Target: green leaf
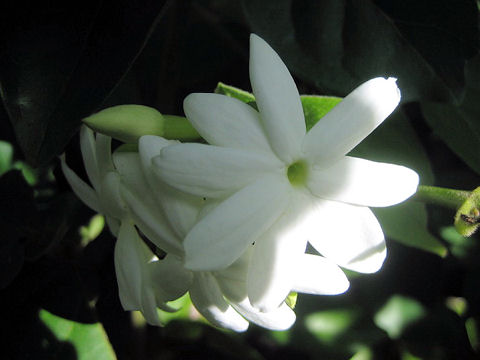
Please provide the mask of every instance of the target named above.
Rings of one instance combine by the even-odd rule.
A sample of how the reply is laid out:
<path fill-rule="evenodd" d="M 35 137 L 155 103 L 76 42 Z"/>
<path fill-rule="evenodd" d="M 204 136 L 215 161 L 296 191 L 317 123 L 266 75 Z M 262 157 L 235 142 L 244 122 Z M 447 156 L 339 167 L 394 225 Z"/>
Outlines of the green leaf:
<path fill-rule="evenodd" d="M 478 56 L 467 63 L 466 72 L 467 87 L 465 97 L 462 103 L 458 106 L 448 104 L 432 103 L 422 103 L 421 106 L 424 117 L 433 130 L 450 148 L 454 152 L 469 166 L 480 175 L 480 132 L 480 103 L 478 100 L 480 97 L 480 56 Z"/>
<path fill-rule="evenodd" d="M 311 129 L 318 121 L 322 117 L 343 99 L 343 98 L 327 96 L 305 95 L 300 96 L 304 113 L 307 131 Z M 256 108 L 255 98 L 253 94 L 244 90 L 219 82 L 214 92 L 220 94 L 235 98 Z"/>
<path fill-rule="evenodd" d="M 34 166 L 45 165 L 62 151 L 84 118 L 99 108 L 131 66 L 133 62 L 142 49 L 160 15 L 165 1 L 142 1 L 134 2 L 120 2 L 28 3 L 29 15 L 25 16 L 25 5 L 23 1 L 16 2 L 3 11 L 3 37 L 10 40 L 3 43 L 0 72 L 1 96 L 20 146 L 28 162 Z"/>
<path fill-rule="evenodd" d="M 393 76 L 398 78 L 403 101 L 423 100 L 454 101 L 460 99 L 463 89 L 463 62 L 477 52 L 477 10 L 472 0 L 454 3 L 448 0 L 442 0 L 433 7 L 429 2 L 413 1 L 406 2 L 328 0 L 324 1 L 308 0 L 243 0 L 245 13 L 252 30 L 263 38 L 276 50 L 292 72 L 298 77 L 328 94 L 344 96 L 364 81 L 379 76 Z"/>
<path fill-rule="evenodd" d="M 410 201 L 392 207 L 382 208 L 372 208 L 379 221 L 385 233 L 388 237 L 398 241 L 404 245 L 414 247 L 421 250 L 428 251 L 443 257 L 447 255 L 447 249 L 437 238 L 428 232 L 427 227 L 427 212 L 424 204 Z"/>
<path fill-rule="evenodd" d="M 331 309 L 331 310 L 316 312 L 308 315 L 305 319 L 305 326 L 313 335 L 321 341 L 326 343 L 330 343 L 334 342 L 351 328 L 357 319 L 359 314 L 355 311 L 350 309 Z"/>
<path fill-rule="evenodd" d="M 307 131 L 311 129 L 319 120 L 342 100 L 342 98 L 338 97 L 321 96 L 307 95 L 302 95 L 301 100 L 304 113 Z"/>
<path fill-rule="evenodd" d="M 398 295 L 393 295 L 387 302 L 374 316 L 374 321 L 377 326 L 387 332 L 390 338 L 395 339 L 399 338 L 404 330 L 411 324 L 421 319 L 426 315 L 426 311 L 422 305 L 416 300 Z"/>
<path fill-rule="evenodd" d="M 13 156 L 13 148 L 11 144 L 5 141 L 0 141 L 0 176 L 11 169 Z"/>
<path fill-rule="evenodd" d="M 85 324 L 79 323 L 56 316 L 47 311 L 42 309 L 38 315 L 43 322 L 52 332 L 56 336 L 58 340 L 70 342 L 75 348 L 78 360 L 83 360 L 98 359 L 104 360 L 117 359 L 108 339 L 107 335 L 100 323 L 92 324 Z"/>

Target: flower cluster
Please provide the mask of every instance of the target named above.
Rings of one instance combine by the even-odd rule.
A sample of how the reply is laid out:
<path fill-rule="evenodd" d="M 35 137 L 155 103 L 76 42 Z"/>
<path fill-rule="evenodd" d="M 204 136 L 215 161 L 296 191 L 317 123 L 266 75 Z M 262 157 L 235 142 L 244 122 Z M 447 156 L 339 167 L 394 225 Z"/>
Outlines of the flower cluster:
<path fill-rule="evenodd" d="M 207 320 L 218 326 L 238 331 L 247 330 L 249 321 L 270 329 L 279 330 L 289 328 L 295 320 L 295 312 L 284 302 L 290 292 L 336 295 L 347 290 L 349 283 L 340 267 L 366 273 L 376 272 L 382 265 L 386 254 L 384 234 L 369 206 L 387 206 L 397 204 L 413 194 L 418 186 L 418 175 L 408 168 L 351 157 L 346 155 L 382 122 L 398 105 L 401 96 L 394 79 L 375 78 L 357 88 L 307 132 L 300 96 L 294 82 L 285 65 L 271 47 L 255 34 L 250 39 L 250 77 L 257 108 L 227 96 L 216 94 L 191 94 L 184 100 L 184 111 L 189 121 L 208 144 L 182 143 L 147 134 L 138 140 L 138 151 L 126 151 L 121 148 L 112 153 L 110 137 L 82 127 L 80 136 L 83 159 L 91 187 L 70 169 L 62 156 L 62 168 L 75 193 L 92 209 L 105 215 L 110 230 L 116 238 L 115 263 L 121 303 L 126 310 L 140 310 L 150 324 L 160 325 L 157 309 L 175 311 L 167 304 L 188 292 L 195 307 Z"/>

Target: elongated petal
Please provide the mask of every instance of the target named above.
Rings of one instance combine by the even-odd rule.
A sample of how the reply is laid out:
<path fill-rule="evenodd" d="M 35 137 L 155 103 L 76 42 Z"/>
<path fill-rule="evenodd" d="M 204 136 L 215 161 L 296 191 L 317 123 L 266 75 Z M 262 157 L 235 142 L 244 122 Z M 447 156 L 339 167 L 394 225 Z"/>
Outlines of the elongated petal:
<path fill-rule="evenodd" d="M 286 298 L 293 286 L 294 273 L 300 262 L 305 251 L 308 235 L 303 224 L 305 220 L 303 213 L 304 207 L 310 203 L 304 195 L 297 195 L 289 204 L 285 212 L 268 231 L 263 234 L 255 243 L 249 269 L 247 281 L 248 296 L 252 305 L 262 311 L 267 312 L 277 308 Z"/>
<path fill-rule="evenodd" d="M 86 183 L 67 165 L 65 159 L 65 155 L 60 156 L 61 163 L 61 167 L 64 174 L 73 191 L 81 201 L 83 201 L 88 207 L 97 212 L 101 212 L 100 207 L 98 196 L 94 189 Z"/>
<path fill-rule="evenodd" d="M 157 291 L 157 301 L 163 302 L 172 301 L 182 296 L 187 292 L 191 285 L 193 280 L 193 273 L 190 271 L 184 268 L 182 260 L 169 254 L 164 259 L 152 262 L 148 264 L 148 269 L 150 273 L 150 278 L 152 283 L 152 287 Z"/>
<path fill-rule="evenodd" d="M 262 178 L 239 191 L 223 202 L 211 211 L 193 227 L 191 231 L 184 240 L 184 245 L 186 253 L 186 267 L 193 270 L 215 270 L 225 268 L 238 259 L 247 248 L 251 244 L 276 221 L 288 204 L 289 196 L 289 186 L 283 178 L 274 176 L 270 176 Z"/>
<path fill-rule="evenodd" d="M 200 273 L 195 276 L 194 281 L 190 290 L 190 295 L 192 302 L 196 308 L 208 321 L 217 326 L 239 332 L 247 330 L 249 323 L 241 316 L 226 302 L 214 277 L 208 273 Z"/>
<path fill-rule="evenodd" d="M 334 295 L 343 293 L 349 288 L 349 281 L 341 269 L 332 261 L 323 257 L 309 254 L 304 254 L 297 268 L 293 270 L 295 273 L 293 290 L 297 292 L 320 295 Z"/>
<path fill-rule="evenodd" d="M 156 326 L 161 326 L 162 324 L 158 315 L 157 310 L 157 305 L 155 295 L 150 288 L 143 288 L 144 293 L 142 299 L 141 307 L 139 309 L 144 317 L 148 324 Z"/>
<path fill-rule="evenodd" d="M 227 268 L 213 273 L 224 295 L 229 301 L 239 303 L 247 298 L 247 280 L 248 268 L 250 261 L 252 250 L 251 246 L 240 258 Z"/>
<path fill-rule="evenodd" d="M 96 148 L 95 136 L 92 130 L 86 126 L 82 126 L 80 130 L 80 139 L 81 151 L 84 164 L 88 177 L 94 188 L 97 192 L 100 189 L 101 179 L 98 167 Z"/>
<path fill-rule="evenodd" d="M 186 97 L 184 101 L 184 110 L 187 117 L 194 127 L 207 142 L 214 145 L 242 149 L 259 151 L 271 153 L 272 151 L 261 124 L 258 112 L 248 105 L 234 98 L 219 94 L 195 93 Z"/>
<path fill-rule="evenodd" d="M 157 156 L 160 155 L 161 151 L 164 147 L 178 143 L 179 142 L 168 140 L 158 136 L 148 135 L 140 137 L 138 144 L 138 153 L 140 157 L 141 165 L 144 173 L 151 186 L 156 184 L 152 181 L 153 179 L 152 164 L 152 159 Z"/>
<path fill-rule="evenodd" d="M 328 163 L 346 154 L 356 146 L 390 115 L 397 106 L 400 100 L 400 92 L 396 84 L 396 78 L 374 78 L 362 84 L 346 97 L 317 123 L 306 135 L 303 145 L 303 152 L 314 163 Z"/>
<path fill-rule="evenodd" d="M 372 273 L 380 270 L 386 255 L 386 247 L 383 232 L 375 216 L 369 208 L 324 200 L 317 199 L 310 210 L 309 219 L 306 223 L 306 231 L 310 232 L 309 241 L 316 250 L 325 257 L 345 268 L 364 273 Z"/>
<path fill-rule="evenodd" d="M 142 266 L 142 262 L 146 260 L 142 253 L 138 253 L 138 248 L 135 243 L 137 240 L 136 230 L 130 222 L 124 221 L 121 225 L 116 243 L 114 256 L 116 273 L 119 290 L 120 299 L 125 310 L 139 310 L 142 300 L 143 273 Z"/>
<path fill-rule="evenodd" d="M 168 146 L 179 142 L 167 140 L 163 138 L 155 136 L 142 136 L 139 141 L 139 154 L 144 174 L 147 181 L 170 224 L 177 235 L 183 239 L 195 223 L 200 208 L 203 204 L 203 199 L 177 190 L 163 182 L 159 180 L 157 176 L 154 176 L 152 168 L 152 159 L 160 154 L 161 149 Z"/>
<path fill-rule="evenodd" d="M 114 154 L 113 159 L 118 172 L 121 176 L 122 182 L 125 186 L 122 190 L 122 196 L 129 207 L 132 217 L 143 233 L 156 245 L 163 250 L 181 256 L 183 253 L 180 240 L 172 230 L 167 220 L 144 176 L 142 170 L 138 154 L 134 153 L 121 152 Z"/>
<path fill-rule="evenodd" d="M 345 157 L 333 165 L 323 170 L 313 168 L 310 174 L 307 185 L 310 190 L 316 195 L 322 198 L 350 203 L 360 205 L 377 207 L 394 205 L 405 200 L 416 192 L 419 180 L 417 173 L 410 169 L 402 166 L 370 161 L 362 159 L 350 157 Z"/>
<path fill-rule="evenodd" d="M 121 197 L 120 190 L 120 175 L 116 172 L 112 171 L 107 173 L 106 173 L 101 184 L 101 198 L 100 196 L 101 206 L 104 214 L 115 218 L 120 219 L 124 218 L 127 214 L 127 209 L 126 205 Z"/>
<path fill-rule="evenodd" d="M 232 303 L 232 306 L 242 315 L 248 320 L 267 329 L 279 331 L 286 330 L 292 326 L 296 319 L 294 311 L 284 303 L 277 308 L 267 312 L 262 312 L 252 307 L 247 299 L 239 303 Z"/>
<path fill-rule="evenodd" d="M 160 156 L 153 159 L 154 167 L 157 176 L 168 184 L 178 189 L 195 195 L 207 197 L 221 197 L 226 196 L 254 181 L 261 175 L 281 170 L 281 163 L 275 162 L 273 157 L 265 156 L 256 152 L 201 144 L 189 143 L 169 146 L 163 149 Z"/>
<path fill-rule="evenodd" d="M 139 228 L 147 237 L 151 241 L 158 247 L 163 250 L 174 255 L 182 256 L 184 252 L 181 244 L 181 240 L 175 235 L 166 220 L 164 216 L 155 204 L 148 200 L 142 199 L 135 195 L 126 187 L 122 187 L 122 196 L 129 207 L 131 216 L 135 223 Z"/>
<path fill-rule="evenodd" d="M 96 148 L 97 164 L 100 178 L 103 178 L 108 171 L 114 171 L 114 168 L 112 158 L 111 142 L 112 138 L 103 134 L 97 133 L 95 141 L 96 143 Z"/>
<path fill-rule="evenodd" d="M 287 68 L 278 55 L 266 42 L 256 35 L 252 34 L 250 38 L 250 80 L 262 121 L 271 145 L 278 157 L 287 163 L 297 160 L 301 150 L 301 146 L 306 130 L 303 110 L 297 88 Z"/>

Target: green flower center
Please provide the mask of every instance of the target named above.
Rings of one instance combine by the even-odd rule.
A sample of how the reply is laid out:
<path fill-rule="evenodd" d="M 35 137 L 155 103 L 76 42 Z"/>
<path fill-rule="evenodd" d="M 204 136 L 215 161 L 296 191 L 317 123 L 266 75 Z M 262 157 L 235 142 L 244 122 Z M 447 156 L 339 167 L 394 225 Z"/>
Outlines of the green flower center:
<path fill-rule="evenodd" d="M 287 172 L 287 176 L 290 182 L 293 186 L 301 186 L 305 185 L 307 179 L 308 173 L 308 167 L 307 165 L 304 161 L 300 160 L 296 162 L 295 162 L 289 166 Z"/>

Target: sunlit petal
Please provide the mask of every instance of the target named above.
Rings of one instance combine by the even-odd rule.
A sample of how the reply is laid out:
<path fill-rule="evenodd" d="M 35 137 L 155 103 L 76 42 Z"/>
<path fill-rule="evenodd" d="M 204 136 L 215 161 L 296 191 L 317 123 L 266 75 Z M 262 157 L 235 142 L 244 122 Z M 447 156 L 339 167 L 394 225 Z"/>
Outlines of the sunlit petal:
<path fill-rule="evenodd" d="M 310 232 L 309 241 L 319 253 L 341 266 L 358 272 L 371 273 L 378 271 L 383 264 L 386 254 L 386 247 L 383 232 L 375 216 L 369 208 L 324 200 L 316 199 L 309 210 L 308 225 L 305 230 Z"/>
<path fill-rule="evenodd" d="M 168 184 L 178 189 L 195 195 L 209 197 L 222 197 L 228 195 L 252 182 L 263 174 L 279 172 L 282 168 L 280 163 L 273 161 L 271 157 L 251 151 L 200 144 L 189 143 L 189 144 L 172 145 L 162 149 L 161 155 L 153 159 L 154 167 L 157 176 Z"/>
<path fill-rule="evenodd" d="M 203 138 L 210 144 L 220 146 L 250 150 L 254 150 L 271 153 L 272 151 L 261 124 L 258 112 L 248 105 L 236 99 L 224 95 L 216 94 L 195 93 L 188 96 L 184 101 L 184 110 L 187 117 Z"/>
<path fill-rule="evenodd" d="M 293 287 L 295 271 L 299 264 L 305 251 L 308 235 L 305 231 L 303 210 L 305 201 L 309 201 L 304 196 L 296 194 L 295 200 L 291 201 L 284 214 L 254 243 L 247 283 L 248 294 L 251 304 L 262 311 L 270 311 L 278 307 L 285 299 Z"/>
<path fill-rule="evenodd" d="M 218 285 L 214 277 L 208 273 L 197 273 L 190 290 L 190 295 L 192 302 L 197 310 L 210 322 L 215 325 L 224 328 L 233 330 L 239 332 L 247 330 L 249 323 L 240 315 L 226 302 Z"/>
<path fill-rule="evenodd" d="M 296 319 L 294 311 L 284 303 L 283 303 L 278 307 L 268 312 L 262 312 L 252 307 L 247 299 L 238 303 L 232 303 L 232 306 L 242 315 L 248 320 L 258 325 L 268 329 L 277 331 L 286 330 L 292 326 Z"/>
<path fill-rule="evenodd" d="M 288 70 L 276 52 L 261 38 L 253 34 L 250 38 L 250 78 L 253 91 L 260 114 L 261 119 L 272 148 L 280 159 L 288 163 L 295 161 L 300 154 L 301 146 L 306 130 L 304 116 L 299 94 L 296 86 Z"/>
<path fill-rule="evenodd" d="M 356 146 L 390 115 L 397 106 L 400 100 L 400 92 L 396 84 L 396 78 L 376 78 L 365 82 L 348 95 L 318 122 L 306 135 L 303 145 L 303 153 L 314 163 L 329 163 L 346 154 Z"/>
<path fill-rule="evenodd" d="M 418 174 L 412 170 L 402 166 L 391 164 L 370 161 L 358 158 L 349 157 L 345 157 L 326 169 L 312 169 L 307 184 L 308 188 L 316 195 L 322 198 L 350 203 L 360 205 L 377 207 L 394 205 L 405 200 L 416 192 L 419 180 Z"/>
<path fill-rule="evenodd" d="M 343 272 L 335 263 L 330 260 L 320 256 L 307 254 L 303 254 L 301 261 L 298 264 L 297 268 L 291 270 L 295 272 L 293 290 L 297 292 L 321 295 L 334 295 L 343 293 L 349 288 L 349 281 Z"/>
<path fill-rule="evenodd" d="M 231 264 L 264 232 L 273 224 L 287 206 L 290 194 L 286 180 L 278 179 L 273 176 L 262 178 L 234 194 L 211 211 L 195 225 L 184 241 L 186 256 L 186 267 L 195 270 L 215 270 L 225 268 Z"/>

